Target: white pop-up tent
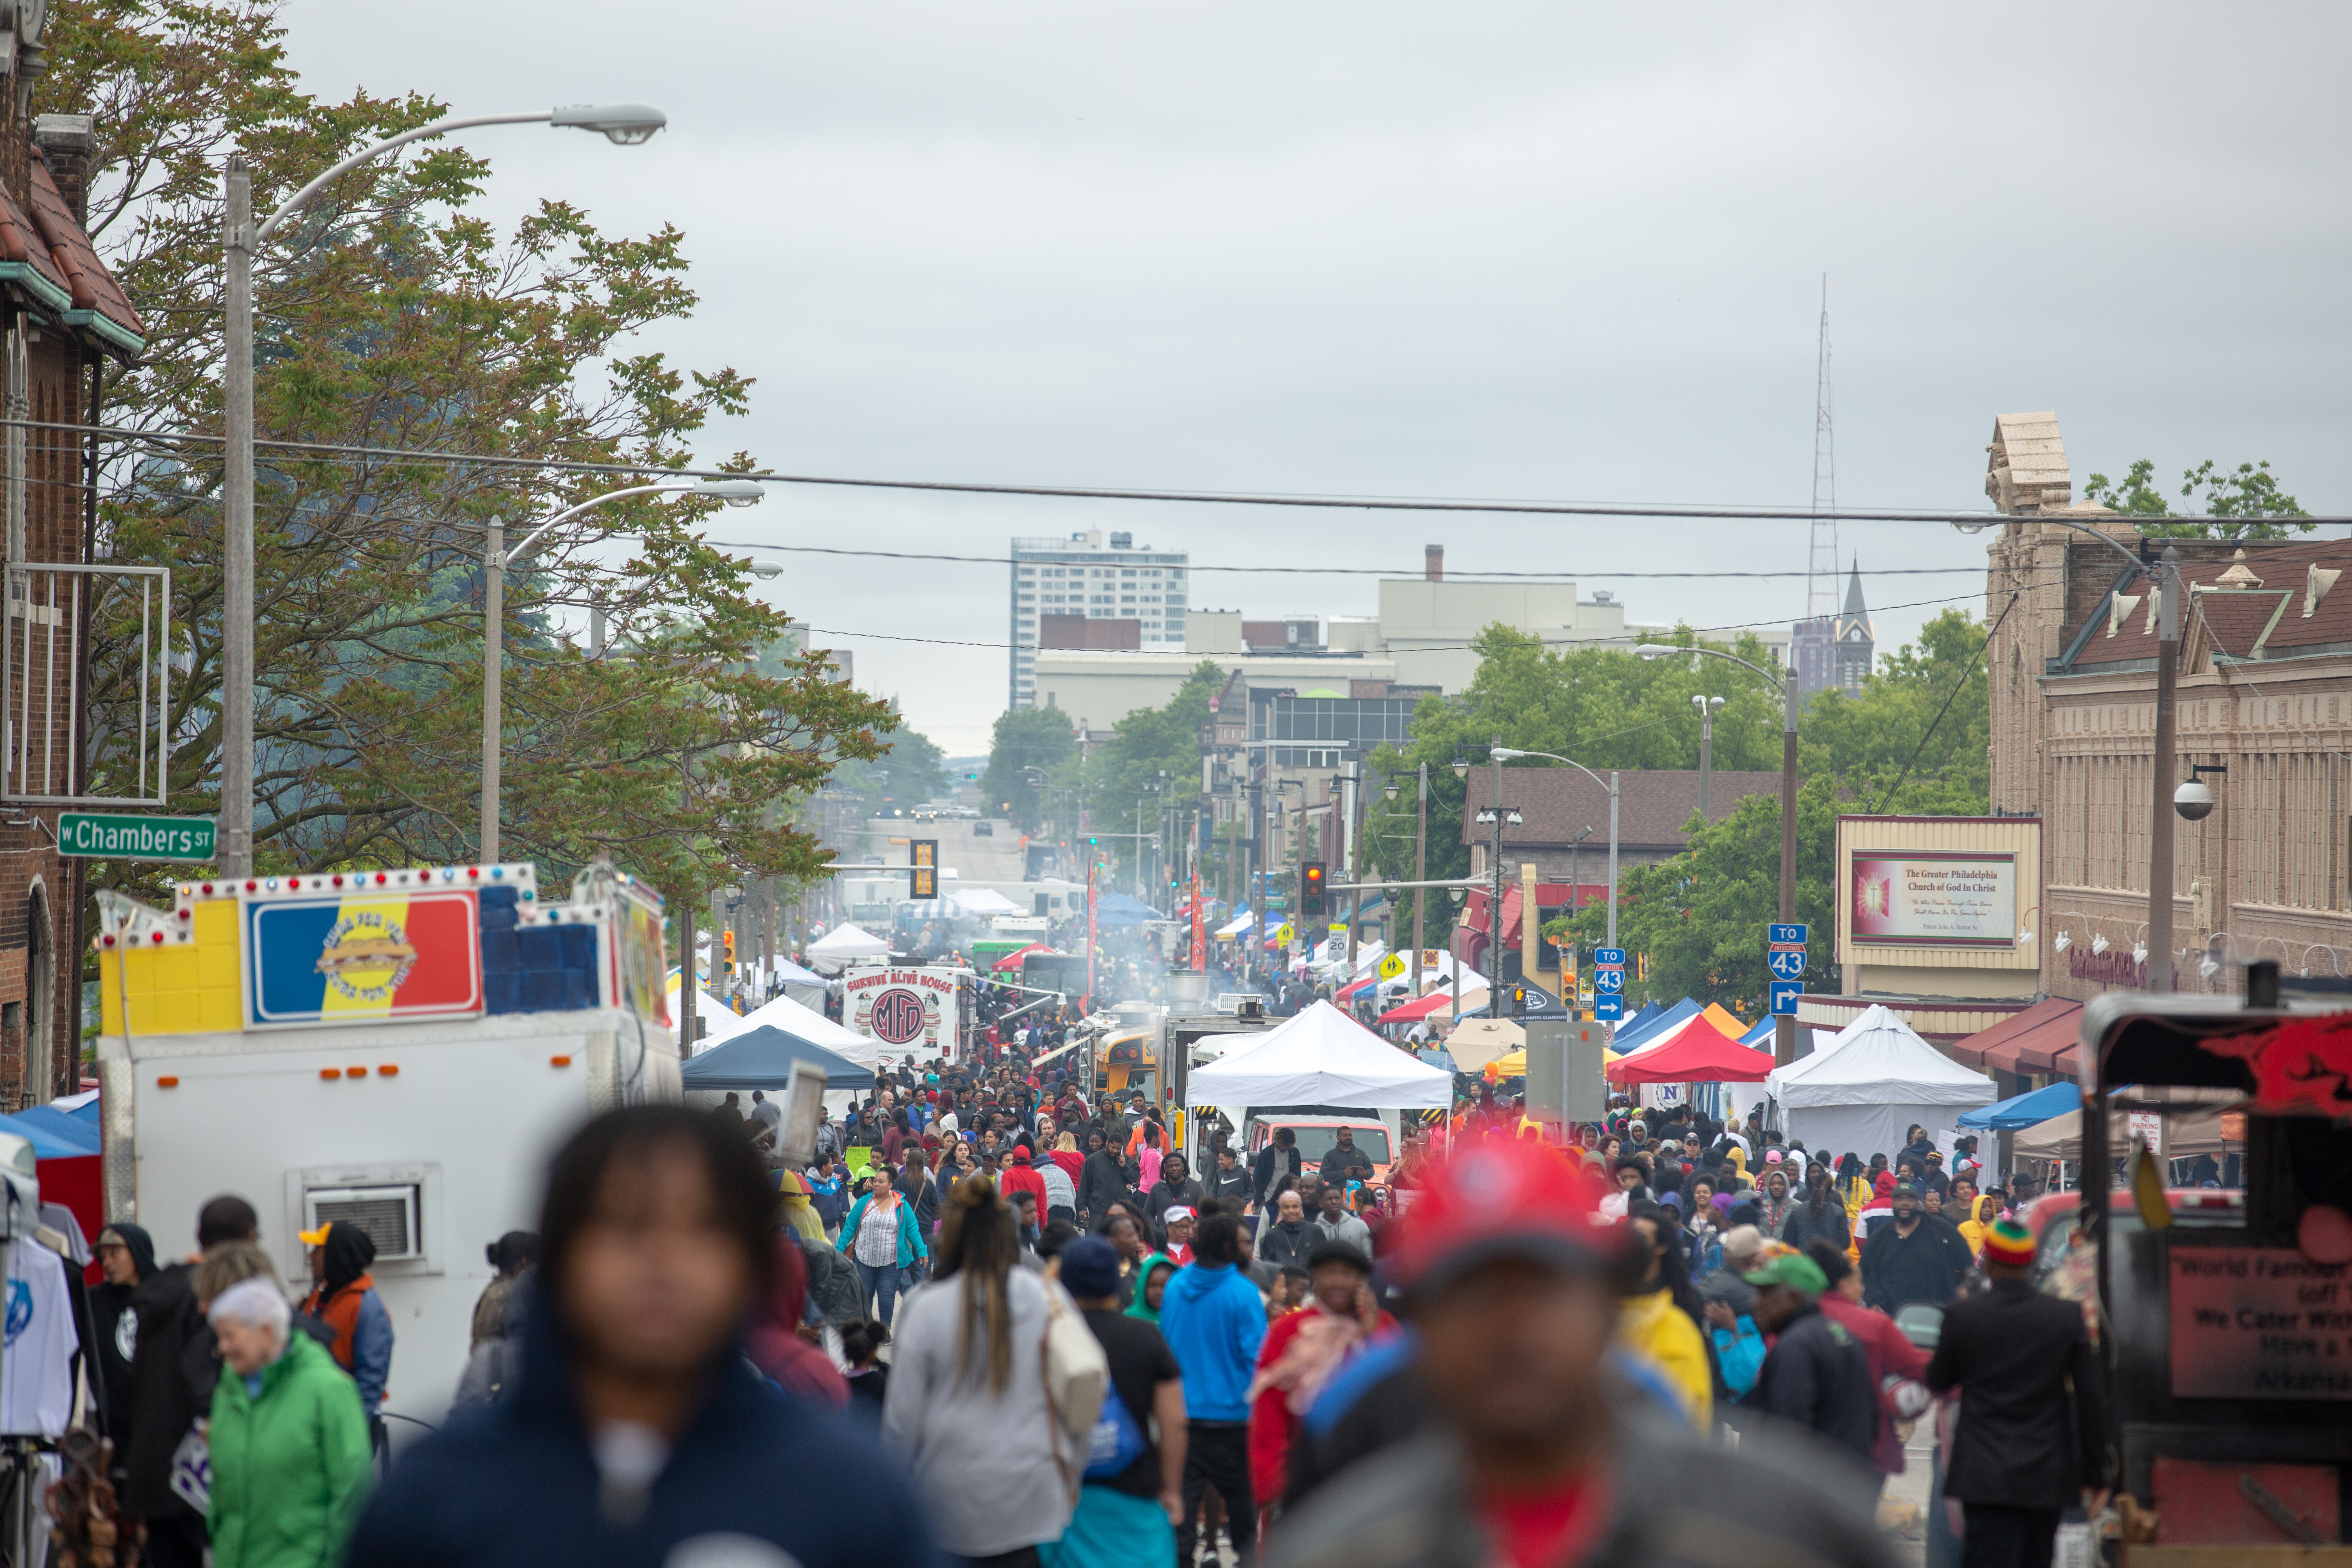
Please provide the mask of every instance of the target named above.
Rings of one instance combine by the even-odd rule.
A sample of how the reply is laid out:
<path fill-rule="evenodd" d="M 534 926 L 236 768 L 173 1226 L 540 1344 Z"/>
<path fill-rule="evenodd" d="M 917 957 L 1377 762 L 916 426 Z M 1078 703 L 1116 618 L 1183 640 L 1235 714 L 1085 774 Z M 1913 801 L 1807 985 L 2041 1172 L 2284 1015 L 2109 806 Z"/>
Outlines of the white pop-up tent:
<path fill-rule="evenodd" d="M 1188 1106 L 1237 1107 L 1307 1104 L 1387 1109 L 1446 1109 L 1451 1103 L 1452 1075 L 1402 1052 L 1327 1002 L 1319 1001 L 1262 1036 L 1256 1044 L 1189 1073 L 1186 1098 Z"/>
<path fill-rule="evenodd" d="M 1790 1140 L 1802 1139 L 1808 1150 L 1834 1158 L 1846 1152 L 1894 1154 L 1903 1144 L 1906 1126 L 1951 1127 L 1959 1112 L 2000 1099 L 1996 1080 L 1951 1061 L 1882 1005 L 1872 1005 L 1823 1048 L 1786 1067 L 1776 1068 L 1766 1080 L 1767 1092 L 1782 1106 L 1782 1126 Z"/>
<path fill-rule="evenodd" d="M 770 1025 L 841 1056 L 860 1066 L 874 1067 L 878 1058 L 877 1042 L 835 1021 L 788 994 L 773 999 L 736 1022 L 735 1033 Z"/>
<path fill-rule="evenodd" d="M 839 966 L 854 959 L 889 956 L 893 951 L 887 942 L 853 924 L 844 923 L 807 946 L 807 956 L 814 963 Z"/>

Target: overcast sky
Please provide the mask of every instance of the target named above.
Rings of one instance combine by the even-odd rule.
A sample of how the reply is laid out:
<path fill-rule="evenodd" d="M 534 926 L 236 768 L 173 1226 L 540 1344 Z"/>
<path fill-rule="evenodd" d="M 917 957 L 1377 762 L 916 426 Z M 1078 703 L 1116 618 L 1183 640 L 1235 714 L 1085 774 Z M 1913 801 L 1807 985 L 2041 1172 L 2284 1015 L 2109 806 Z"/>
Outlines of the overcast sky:
<path fill-rule="evenodd" d="M 1816 324 L 1829 275 L 1840 501 L 1849 507 L 1977 508 L 1994 414 L 2056 409 L 2076 473 L 2266 458 L 2311 510 L 2352 510 L 2347 193 L 2352 139 L 2340 77 L 2352 13 L 2342 5 L 1651 5 L 1134 3 L 414 0 L 392 12 L 338 0 L 291 0 L 289 48 L 316 93 L 426 91 L 463 111 L 635 98 L 665 108 L 671 128 L 641 149 L 529 126 L 471 133 L 497 166 L 490 211 L 509 218 L 544 194 L 578 201 L 611 229 L 684 228 L 701 313 L 646 346 L 756 377 L 753 413 L 705 443 L 798 473 L 1224 490 L 1806 505 L 1811 496 Z M 1193 554 L 1192 605 L 1276 614 L 1370 614 L 1371 578 L 1219 576 L 1216 564 L 1350 564 L 1418 574 L 1424 542 L 1444 541 L 1452 568 L 1563 569 L 1619 595 L 1633 617 L 1722 626 L 1802 614 L 1803 580 L 1675 583 L 1615 573 L 1803 566 L 1803 523 L 1591 523 L 807 489 L 722 518 L 714 537 L 992 555 L 1013 536 L 1113 527 Z M 879 633 L 1003 644 L 1009 626 L 1003 569 L 798 556 L 768 591 L 953 754 L 981 751 L 1007 691 L 1003 649 L 887 641 Z M 1983 542 L 1916 524 L 1848 524 L 1840 542 L 1864 568 L 1972 565 Z M 1980 576 L 1865 577 L 1874 608 L 1981 594 Z M 1882 650 L 1914 634 L 1928 606 L 1876 609 Z"/>

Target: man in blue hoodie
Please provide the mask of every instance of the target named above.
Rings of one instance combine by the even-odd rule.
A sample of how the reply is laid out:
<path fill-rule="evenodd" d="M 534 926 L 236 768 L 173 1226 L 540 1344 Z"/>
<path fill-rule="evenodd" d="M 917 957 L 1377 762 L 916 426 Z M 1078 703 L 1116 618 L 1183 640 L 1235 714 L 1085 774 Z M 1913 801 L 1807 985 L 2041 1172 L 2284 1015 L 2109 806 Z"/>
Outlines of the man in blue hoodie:
<path fill-rule="evenodd" d="M 1189 1568 L 1194 1559 L 1197 1516 L 1205 1492 L 1212 1488 L 1223 1498 L 1236 1559 L 1245 1568 L 1255 1561 L 1256 1509 L 1250 1484 L 1247 1448 L 1250 1384 L 1267 1326 L 1264 1300 L 1240 1267 L 1248 1260 L 1248 1245 L 1238 1215 L 1218 1212 L 1202 1221 L 1193 1241 L 1194 1262 L 1177 1272 L 1165 1287 L 1159 1326 L 1182 1373 L 1188 1434 L 1181 1492 L 1183 1517 L 1178 1528 L 1178 1568 Z"/>

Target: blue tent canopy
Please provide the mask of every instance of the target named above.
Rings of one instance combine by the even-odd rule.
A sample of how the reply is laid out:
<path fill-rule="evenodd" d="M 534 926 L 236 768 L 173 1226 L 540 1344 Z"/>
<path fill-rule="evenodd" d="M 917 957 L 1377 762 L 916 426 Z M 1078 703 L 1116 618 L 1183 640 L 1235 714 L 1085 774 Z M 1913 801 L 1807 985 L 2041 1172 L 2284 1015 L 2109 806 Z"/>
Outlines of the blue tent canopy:
<path fill-rule="evenodd" d="M 1634 1029 L 1620 1031 L 1611 1048 L 1621 1053 L 1638 1048 L 1646 1041 L 1660 1037 L 1665 1032 L 1696 1016 L 1703 1010 L 1699 1004 L 1687 996 L 1672 1006 L 1664 1009 Z"/>
<path fill-rule="evenodd" d="M 1097 898 L 1094 918 L 1097 927 L 1118 928 L 1130 927 L 1165 919 L 1160 912 L 1141 901 L 1123 893 L 1112 892 Z"/>
<path fill-rule="evenodd" d="M 2082 1108 L 2081 1089 L 2074 1083 L 2063 1080 L 2036 1090 L 1962 1113 L 1957 1120 L 1958 1127 L 1999 1131 L 2021 1130 Z"/>
<path fill-rule="evenodd" d="M 98 1131 L 49 1106 L 34 1106 L 13 1115 L 0 1116 L 0 1131 L 26 1138 L 33 1144 L 36 1160 L 79 1157 L 100 1153 L 101 1144 Z"/>
<path fill-rule="evenodd" d="M 1654 1000 L 1644 1003 L 1632 1014 L 1619 1021 L 1617 1026 L 1617 1037 L 1621 1039 L 1628 1034 L 1645 1028 L 1650 1022 L 1664 1011 L 1664 1006 Z"/>
<path fill-rule="evenodd" d="M 1739 1043 L 1751 1048 L 1765 1047 L 1774 1039 L 1776 1032 L 1776 1017 L 1769 1014 L 1739 1038 Z"/>
<path fill-rule="evenodd" d="M 772 1026 L 763 1026 L 734 1037 L 686 1062 L 680 1071 L 684 1089 L 700 1090 L 749 1089 L 781 1090 L 788 1086 L 793 1062 L 804 1060 L 825 1070 L 827 1089 L 864 1089 L 875 1087 L 874 1072 L 830 1050 Z"/>

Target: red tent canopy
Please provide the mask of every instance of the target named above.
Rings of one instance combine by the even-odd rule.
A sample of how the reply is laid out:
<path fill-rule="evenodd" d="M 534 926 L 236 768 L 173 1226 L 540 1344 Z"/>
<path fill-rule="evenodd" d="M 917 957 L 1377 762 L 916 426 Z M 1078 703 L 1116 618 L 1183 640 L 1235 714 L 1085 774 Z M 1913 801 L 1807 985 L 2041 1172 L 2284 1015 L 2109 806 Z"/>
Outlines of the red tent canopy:
<path fill-rule="evenodd" d="M 1719 1082 L 1761 1082 L 1770 1074 L 1776 1063 L 1771 1053 L 1747 1048 L 1700 1014 L 1690 1019 L 1656 1046 L 1633 1053 L 1607 1065 L 1605 1075 L 1610 1081 L 1624 1084 Z"/>
<path fill-rule="evenodd" d="M 1452 995 L 1449 991 L 1440 990 L 1421 998 L 1405 1002 L 1375 1018 L 1376 1025 L 1416 1022 L 1451 1006 Z"/>
<path fill-rule="evenodd" d="M 1040 942 L 1034 942 L 999 959 L 991 967 L 995 972 L 1018 971 L 1023 968 L 1023 961 L 1027 954 L 1033 952 L 1052 952 L 1055 951 L 1047 944 Z"/>
<path fill-rule="evenodd" d="M 1335 993 L 1333 1000 L 1346 999 L 1379 984 L 1378 975 L 1372 975 L 1351 983 Z"/>

